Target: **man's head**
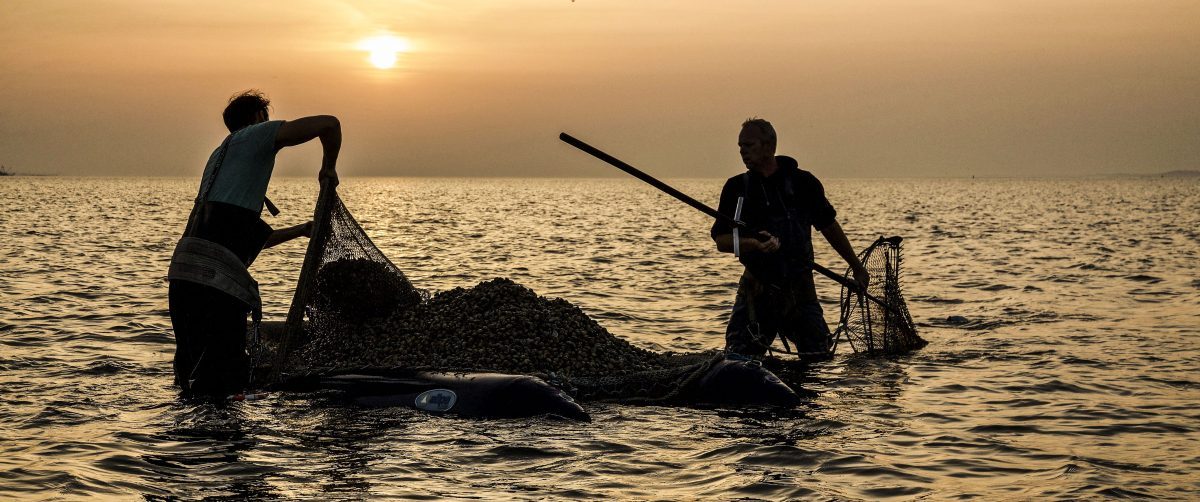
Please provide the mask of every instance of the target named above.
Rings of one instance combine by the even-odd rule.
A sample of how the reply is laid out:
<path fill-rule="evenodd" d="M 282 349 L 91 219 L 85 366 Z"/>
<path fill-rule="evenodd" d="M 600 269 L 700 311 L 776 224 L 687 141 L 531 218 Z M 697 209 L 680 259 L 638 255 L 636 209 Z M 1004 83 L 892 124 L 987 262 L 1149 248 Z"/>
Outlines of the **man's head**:
<path fill-rule="evenodd" d="M 231 133 L 253 124 L 268 121 L 268 109 L 271 101 L 260 91 L 251 89 L 238 94 L 231 98 L 223 113 L 223 121 Z"/>
<path fill-rule="evenodd" d="M 738 141 L 739 148 L 742 159 L 748 169 L 761 169 L 773 161 L 776 149 L 776 134 L 772 125 L 766 120 L 754 117 L 746 120 L 742 125 Z"/>

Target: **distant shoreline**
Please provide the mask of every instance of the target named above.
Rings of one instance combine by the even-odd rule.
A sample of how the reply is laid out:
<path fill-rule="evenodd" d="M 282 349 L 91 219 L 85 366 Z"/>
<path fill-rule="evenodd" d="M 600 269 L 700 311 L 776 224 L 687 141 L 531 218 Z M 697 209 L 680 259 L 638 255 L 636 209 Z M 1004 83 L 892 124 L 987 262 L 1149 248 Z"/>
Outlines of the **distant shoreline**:
<path fill-rule="evenodd" d="M 1157 177 L 1200 177 L 1200 170 L 1174 170 L 1158 174 Z"/>
<path fill-rule="evenodd" d="M 1010 179 L 1115 179 L 1164 178 L 1200 178 L 1200 170 L 1174 170 L 1165 172 L 1140 174 L 1134 173 L 1122 173 L 1037 176 L 972 175 L 944 176 L 840 176 L 830 173 L 822 174 L 821 179 L 970 179 L 987 180 Z M 410 178 L 455 179 L 466 178 L 481 179 L 621 179 L 626 178 L 621 176 L 539 176 L 535 175 L 523 176 L 426 176 L 400 175 L 395 176 L 381 175 L 351 175 L 352 178 Z M 135 178 L 194 178 L 194 175 L 159 175 L 155 176 L 133 175 L 102 175 L 42 174 L 16 173 L 0 165 L 0 176 L 64 177 Z M 698 180 L 725 179 L 724 176 L 705 178 L 683 177 L 668 177 L 667 179 L 679 180 L 694 179 Z M 273 178 L 285 179 L 290 178 L 305 178 L 309 176 L 289 175 L 277 175 Z"/>

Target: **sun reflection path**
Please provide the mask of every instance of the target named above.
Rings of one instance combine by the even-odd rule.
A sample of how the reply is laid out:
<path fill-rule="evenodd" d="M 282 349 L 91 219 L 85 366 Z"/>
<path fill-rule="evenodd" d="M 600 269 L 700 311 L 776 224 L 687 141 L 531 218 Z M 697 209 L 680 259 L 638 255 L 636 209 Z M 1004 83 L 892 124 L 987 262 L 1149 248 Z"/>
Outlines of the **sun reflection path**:
<path fill-rule="evenodd" d="M 394 67 L 397 61 L 397 53 L 410 51 L 411 45 L 407 39 L 388 35 L 381 35 L 362 40 L 358 44 L 358 49 L 370 52 L 369 53 L 368 61 L 377 68 L 382 69 L 386 69 Z"/>

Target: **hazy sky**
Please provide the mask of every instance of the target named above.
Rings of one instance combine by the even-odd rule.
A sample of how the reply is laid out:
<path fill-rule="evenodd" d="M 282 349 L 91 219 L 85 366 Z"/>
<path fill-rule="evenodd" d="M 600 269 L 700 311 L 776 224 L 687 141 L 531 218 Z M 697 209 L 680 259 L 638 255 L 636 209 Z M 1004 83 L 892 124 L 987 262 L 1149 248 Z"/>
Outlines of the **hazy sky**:
<path fill-rule="evenodd" d="M 621 176 L 618 172 L 556 140 L 564 130 L 648 171 L 667 177 L 718 177 L 740 172 L 735 140 L 741 120 L 752 115 L 771 119 L 780 135 L 780 153 L 794 156 L 818 176 L 1003 176 L 1150 173 L 1176 169 L 1200 169 L 1200 1 L 1194 0 L 936 0 L 648 1 L 644 0 L 366 1 L 4 0 L 0 13 L 0 164 L 23 173 L 122 175 L 198 175 L 207 156 L 226 134 L 219 115 L 229 95 L 246 88 L 262 88 L 274 101 L 273 119 L 323 113 L 341 117 L 345 139 L 339 169 L 345 175 L 536 176 Z M 412 45 L 393 69 L 375 69 L 357 43 L 380 33 L 403 37 Z M 314 145 L 281 154 L 277 174 L 316 175 L 320 149 Z"/>

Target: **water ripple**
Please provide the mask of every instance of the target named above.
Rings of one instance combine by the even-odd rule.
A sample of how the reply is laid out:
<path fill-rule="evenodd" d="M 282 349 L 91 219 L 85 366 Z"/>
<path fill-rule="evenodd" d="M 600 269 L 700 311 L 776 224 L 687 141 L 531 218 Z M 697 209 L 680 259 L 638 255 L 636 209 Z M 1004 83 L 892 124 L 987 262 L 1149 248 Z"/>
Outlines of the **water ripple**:
<path fill-rule="evenodd" d="M 1200 362 L 1200 282 L 1195 272 L 1200 229 L 1200 183 L 1153 180 L 825 180 L 849 238 L 858 248 L 882 234 L 905 236 L 904 291 L 930 347 L 910 356 L 888 359 L 849 357 L 790 371 L 809 402 L 793 412 L 589 405 L 590 425 L 549 420 L 477 421 L 426 415 L 409 409 L 360 409 L 318 393 L 273 395 L 253 402 L 216 405 L 179 401 L 170 380 L 173 343 L 163 281 L 169 255 L 196 190 L 195 179 L 0 178 L 0 199 L 14 208 L 0 222 L 0 381 L 0 498 L 299 499 L 792 499 L 1068 499 L 1117 497 L 1195 499 L 1200 463 L 1200 382 L 1192 375 Z M 437 292 L 495 277 L 512 277 L 542 294 L 564 298 L 635 344 L 657 350 L 694 351 L 720 348 L 740 267 L 712 249 L 707 218 L 632 180 L 350 179 L 338 190 L 380 248 L 422 288 Z M 305 246 L 290 242 L 263 254 L 252 270 L 261 284 L 268 319 L 284 316 Z M 273 180 L 271 196 L 286 212 L 270 222 L 277 227 L 302 222 L 315 197 L 315 182 L 308 178 Z M 672 180 L 673 185 L 713 203 L 723 180 Z M 840 287 L 818 277 L 818 290 L 831 320 Z M 816 261 L 838 270 L 839 257 L 817 238 Z"/>

